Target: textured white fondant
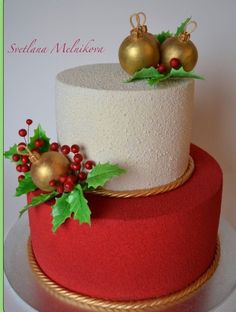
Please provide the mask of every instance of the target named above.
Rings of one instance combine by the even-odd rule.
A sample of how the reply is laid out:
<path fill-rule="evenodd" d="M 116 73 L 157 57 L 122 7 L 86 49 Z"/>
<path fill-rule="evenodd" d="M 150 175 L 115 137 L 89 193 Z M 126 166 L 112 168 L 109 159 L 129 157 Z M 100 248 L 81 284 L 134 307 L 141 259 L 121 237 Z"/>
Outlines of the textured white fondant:
<path fill-rule="evenodd" d="M 86 157 L 102 163 L 107 162 L 116 163 L 127 169 L 127 173 L 115 178 L 105 186 L 114 190 L 130 190 L 154 187 L 165 184 L 174 180 L 183 174 L 187 167 L 188 162 L 192 123 L 194 81 L 189 79 L 172 80 L 155 87 L 150 87 L 143 81 L 128 83 L 124 82 L 128 77 L 118 64 L 98 64 L 82 66 L 64 71 L 57 75 L 56 84 L 56 110 L 58 139 L 61 144 L 78 144 L 83 147 Z"/>

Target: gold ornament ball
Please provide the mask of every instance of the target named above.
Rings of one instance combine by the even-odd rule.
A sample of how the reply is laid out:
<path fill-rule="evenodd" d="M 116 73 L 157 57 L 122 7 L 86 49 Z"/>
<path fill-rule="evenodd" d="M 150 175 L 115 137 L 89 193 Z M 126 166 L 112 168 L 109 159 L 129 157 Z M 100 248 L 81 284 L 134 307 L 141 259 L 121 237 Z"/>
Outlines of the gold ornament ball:
<path fill-rule="evenodd" d="M 191 71 L 195 66 L 197 62 L 198 58 L 198 53 L 197 49 L 191 40 L 182 41 L 177 37 L 172 37 L 167 39 L 166 39 L 162 44 L 160 48 L 161 52 L 161 63 L 165 65 L 168 70 L 169 70 L 171 69 L 170 64 L 170 59 L 175 58 L 179 59 L 185 71 Z"/>
<path fill-rule="evenodd" d="M 144 33 L 139 36 L 135 36 L 131 35 L 124 39 L 119 49 L 119 59 L 121 66 L 125 71 L 131 75 L 137 71 L 145 67 L 147 68 L 152 66 L 157 67 L 160 57 L 159 47 L 159 43 L 153 35 L 149 33 Z"/>
<path fill-rule="evenodd" d="M 32 163 L 31 170 L 31 176 L 34 183 L 38 188 L 44 191 L 49 192 L 54 190 L 56 188 L 49 186 L 49 182 L 52 180 L 58 180 L 60 176 L 62 176 L 68 173 L 69 169 L 70 162 L 69 161 L 64 155 L 58 152 L 53 151 L 49 151 L 44 153 L 40 155 L 39 159 Z"/>

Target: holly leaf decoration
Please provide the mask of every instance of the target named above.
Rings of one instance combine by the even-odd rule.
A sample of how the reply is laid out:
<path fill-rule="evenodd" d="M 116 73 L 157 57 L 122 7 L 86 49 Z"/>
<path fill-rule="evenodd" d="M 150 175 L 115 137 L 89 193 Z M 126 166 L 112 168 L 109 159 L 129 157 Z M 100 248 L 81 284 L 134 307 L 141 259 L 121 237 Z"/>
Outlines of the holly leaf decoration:
<path fill-rule="evenodd" d="M 204 80 L 204 77 L 200 76 L 196 74 L 195 73 L 194 71 L 190 71 L 188 72 L 183 69 L 183 67 L 179 68 L 181 69 L 176 70 L 172 68 L 170 73 L 170 77 L 177 78 L 190 78 Z"/>
<path fill-rule="evenodd" d="M 124 173 L 126 172 L 126 170 L 121 168 L 116 164 L 112 164 L 108 163 L 102 164 L 99 163 L 90 171 L 87 177 L 86 182 L 87 183 L 89 188 L 96 188 L 100 186 L 104 186 L 106 182 L 110 180 L 115 176 L 119 176 Z"/>
<path fill-rule="evenodd" d="M 128 79 L 127 82 L 131 82 L 136 80 L 140 80 L 147 79 L 149 85 L 151 85 L 151 86 L 167 79 L 170 77 L 170 74 L 160 74 L 157 69 L 153 68 L 155 67 L 151 67 L 149 68 L 144 68 L 139 71 L 135 72 L 133 76 Z"/>
<path fill-rule="evenodd" d="M 161 45 L 166 39 L 171 37 L 175 35 L 173 34 L 169 31 L 162 31 L 162 32 L 156 35 L 154 35 L 157 40 L 158 40 Z"/>
<path fill-rule="evenodd" d="M 156 78 L 151 78 L 147 80 L 148 84 L 151 86 L 152 86 L 158 83 L 166 80 L 170 78 L 170 74 L 164 74 L 166 75 L 161 74 L 163 75 L 160 74 L 160 76 Z"/>
<path fill-rule="evenodd" d="M 84 195 L 81 185 L 77 184 L 72 192 L 68 193 L 64 193 L 61 197 L 56 199 L 56 203 L 52 206 L 53 228 L 52 227 L 53 232 L 56 232 L 60 225 L 64 223 L 66 219 L 70 218 L 72 213 L 74 220 L 78 220 L 80 224 L 85 223 L 91 224 L 91 220 L 90 218 L 91 212 L 88 205 L 88 202 Z"/>
<path fill-rule="evenodd" d="M 15 143 L 13 146 L 9 148 L 9 150 L 4 152 L 4 157 L 7 159 L 11 159 L 14 154 L 17 154 L 17 146 Z"/>
<path fill-rule="evenodd" d="M 53 191 L 53 192 L 45 194 L 42 194 L 38 196 L 33 197 L 31 202 L 22 208 L 19 213 L 20 214 L 19 217 L 21 217 L 25 211 L 27 211 L 29 208 L 34 207 L 45 202 L 54 197 L 58 194 L 56 191 Z"/>
<path fill-rule="evenodd" d="M 53 221 L 52 219 L 53 229 L 52 227 L 53 232 L 56 232 L 60 225 L 64 223 L 66 219 L 68 219 L 71 215 L 70 205 L 67 200 L 69 195 L 69 193 L 63 193 L 63 194 L 60 198 L 56 198 L 56 202 L 55 203 L 52 207 L 52 213 Z"/>
<path fill-rule="evenodd" d="M 49 150 L 50 142 L 49 144 L 50 139 L 47 137 L 46 133 L 42 128 L 40 124 L 39 124 L 37 128 L 34 130 L 34 134 L 31 138 L 30 136 L 30 141 L 28 145 L 28 148 L 31 150 L 35 148 L 34 142 L 38 139 L 42 139 L 44 142 L 44 144 L 39 150 L 40 153 L 47 152 Z"/>
<path fill-rule="evenodd" d="M 16 192 L 15 196 L 17 196 L 17 197 L 27 193 L 33 191 L 37 189 L 37 187 L 33 182 L 31 177 L 30 172 L 26 172 L 28 173 L 25 173 L 25 177 L 24 179 L 19 181 L 19 184 L 17 188 L 16 187 Z"/>
<path fill-rule="evenodd" d="M 74 213 L 74 220 L 78 220 L 80 224 L 82 223 L 86 223 L 91 224 L 91 222 L 90 218 L 91 212 L 87 203 L 88 203 L 87 199 L 84 196 L 84 194 L 80 184 L 77 184 L 73 191 L 69 194 L 67 201 L 70 205 L 70 209 L 71 213 Z"/>
<path fill-rule="evenodd" d="M 136 80 L 151 79 L 159 79 L 164 78 L 165 75 L 164 74 L 160 74 L 154 67 L 150 67 L 148 68 L 144 68 L 134 73 L 134 75 L 129 78 L 126 82 L 131 82 Z"/>
<path fill-rule="evenodd" d="M 144 68 L 139 71 L 138 71 L 126 82 L 130 82 L 132 81 L 146 79 L 149 85 L 152 86 L 159 83 L 164 81 L 170 78 L 189 78 L 205 80 L 204 79 L 203 77 L 198 75 L 193 71 L 188 72 L 183 69 L 183 67 L 182 67 L 177 70 L 176 70 L 172 68 L 170 72 L 165 74 L 161 74 L 153 67 L 149 67 L 151 68 Z"/>
<path fill-rule="evenodd" d="M 191 21 L 191 17 L 188 17 L 185 21 L 180 24 L 180 26 L 178 26 L 176 31 L 175 36 L 178 36 L 185 31 L 186 25 Z"/>

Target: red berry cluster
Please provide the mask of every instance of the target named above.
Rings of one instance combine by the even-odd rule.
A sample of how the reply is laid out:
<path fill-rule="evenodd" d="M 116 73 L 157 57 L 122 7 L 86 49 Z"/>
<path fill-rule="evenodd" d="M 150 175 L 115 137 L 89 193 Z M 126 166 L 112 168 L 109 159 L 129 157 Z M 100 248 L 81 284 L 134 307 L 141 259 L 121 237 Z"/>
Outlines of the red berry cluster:
<path fill-rule="evenodd" d="M 178 69 L 182 66 L 180 60 L 176 58 L 173 58 L 171 59 L 169 65 L 170 63 L 171 68 L 173 68 L 177 70 Z M 167 69 L 165 65 L 161 63 L 161 65 L 160 63 L 157 67 L 157 69 L 160 74 L 164 74 L 167 73 Z"/>
<path fill-rule="evenodd" d="M 31 164 L 27 155 L 23 155 L 15 154 L 12 156 L 12 160 L 17 163 L 16 165 L 16 169 L 18 172 L 25 173 L 29 171 L 31 166 Z M 25 142 L 21 142 L 17 145 L 19 146 L 26 146 L 26 140 L 25 137 L 27 136 L 28 132 L 26 129 L 20 129 L 18 132 L 19 136 L 24 138 L 24 140 Z M 26 123 L 28 126 L 28 131 L 29 129 L 29 125 L 32 124 L 33 121 L 31 119 L 27 119 L 26 122 Z M 26 177 L 23 175 L 19 175 L 18 178 L 19 181 L 23 180 Z M 23 149 L 25 148 L 21 147 L 19 149 L 19 151 L 23 151 Z"/>
<path fill-rule="evenodd" d="M 73 144 L 71 147 L 67 145 L 62 145 L 61 148 L 57 142 L 53 142 L 50 146 L 50 150 L 53 151 L 59 151 L 60 150 L 65 156 L 69 156 L 70 152 L 74 154 L 71 162 L 70 163 L 70 172 L 67 174 L 69 175 L 61 176 L 58 181 L 54 180 L 50 181 L 49 184 L 50 186 L 55 188 L 58 193 L 69 192 L 71 192 L 74 188 L 77 183 L 82 182 L 87 178 L 87 171 L 92 169 L 95 164 L 95 162 L 90 160 L 85 161 L 84 158 L 80 152 L 80 148 L 77 144 Z"/>
<path fill-rule="evenodd" d="M 31 165 L 31 163 L 28 156 L 27 155 L 23 155 L 15 154 L 12 156 L 12 160 L 17 163 L 16 166 L 16 170 L 21 173 L 25 173 L 30 171 Z M 27 126 L 28 124 L 28 129 L 20 129 L 18 132 L 19 136 L 23 138 L 25 142 L 21 142 L 18 144 L 19 150 L 21 153 L 24 149 L 24 145 L 25 147 L 27 143 L 26 140 L 26 136 L 28 135 L 29 131 L 29 126 L 34 122 L 30 119 L 27 119 L 26 122 Z M 46 143 L 40 138 L 36 140 L 35 140 L 34 144 L 35 148 L 31 152 L 35 151 L 39 152 L 39 148 L 40 148 Z M 19 182 L 20 181 L 24 179 L 25 177 L 23 174 L 19 176 L 18 177 Z"/>
<path fill-rule="evenodd" d="M 58 193 L 71 192 L 74 188 L 76 184 L 84 181 L 87 177 L 87 171 L 91 170 L 95 164 L 95 162 L 91 160 L 85 160 L 83 156 L 80 152 L 80 148 L 76 143 L 71 146 L 65 145 L 60 146 L 57 142 L 52 142 L 49 147 L 50 151 L 59 152 L 63 153 L 67 158 L 71 152 L 73 155 L 70 159 L 70 169 L 67 175 L 59 177 L 59 180 L 52 180 L 48 183 L 51 187 L 55 188 Z M 31 167 L 31 163 L 27 155 L 13 154 L 12 159 L 16 164 L 16 170 L 21 173 L 25 173 L 29 171 Z M 28 129 L 19 129 L 18 134 L 23 137 L 25 142 L 20 142 L 18 145 L 20 152 L 24 150 L 24 146 L 28 145 L 25 138 L 29 132 L 29 126 L 34 122 L 30 119 L 26 119 L 26 124 L 28 125 Z M 43 139 L 39 138 L 34 142 L 34 149 L 31 150 L 31 152 L 40 152 L 40 148 L 44 146 L 45 142 Z M 26 177 L 22 174 L 17 177 L 19 181 L 23 180 Z"/>

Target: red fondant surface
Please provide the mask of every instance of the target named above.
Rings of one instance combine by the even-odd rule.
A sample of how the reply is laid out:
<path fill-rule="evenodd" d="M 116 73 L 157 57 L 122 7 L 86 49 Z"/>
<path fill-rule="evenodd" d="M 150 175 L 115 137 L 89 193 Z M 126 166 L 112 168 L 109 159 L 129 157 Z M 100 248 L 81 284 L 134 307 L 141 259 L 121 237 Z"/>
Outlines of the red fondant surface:
<path fill-rule="evenodd" d="M 196 146 L 192 146 L 191 153 L 194 159 L 196 168 L 194 174 L 187 183 L 175 190 L 159 195 L 141 198 L 120 199 L 88 195 L 89 202 L 92 212 L 92 226 L 81 225 L 76 221 L 69 219 L 60 227 L 56 233 L 52 233 L 52 225 L 51 208 L 49 204 L 42 204 L 29 210 L 30 229 L 33 248 L 37 261 L 43 271 L 53 280 L 59 284 L 71 290 L 94 297 L 115 300 L 135 300 L 151 298 L 170 294 L 184 288 L 195 280 L 208 269 L 213 259 L 215 250 L 219 219 L 222 188 L 222 174 L 219 166 L 211 156 Z M 35 193 L 30 193 L 27 197 L 29 201 Z"/>

